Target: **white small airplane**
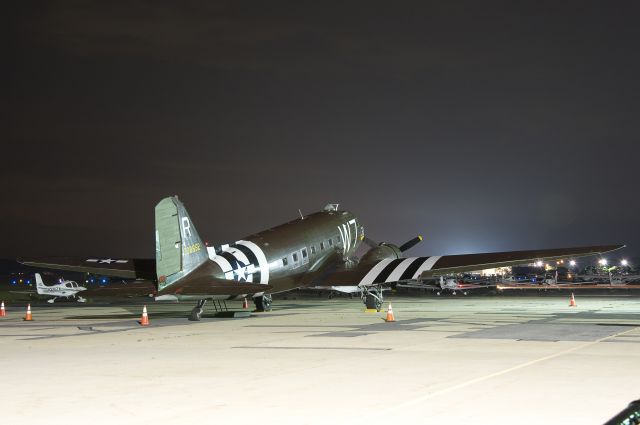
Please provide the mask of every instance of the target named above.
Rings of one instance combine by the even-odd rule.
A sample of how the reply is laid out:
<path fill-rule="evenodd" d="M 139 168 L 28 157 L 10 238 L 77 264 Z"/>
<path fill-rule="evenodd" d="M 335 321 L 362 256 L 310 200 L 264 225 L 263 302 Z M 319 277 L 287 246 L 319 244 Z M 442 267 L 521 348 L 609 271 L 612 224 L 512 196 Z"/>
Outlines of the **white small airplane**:
<path fill-rule="evenodd" d="M 58 284 L 49 286 L 45 285 L 40 274 L 35 272 L 35 274 L 37 293 L 40 295 L 47 295 L 55 297 L 47 300 L 48 303 L 54 303 L 57 298 L 62 297 L 69 298 L 73 297 L 77 299 L 78 302 L 85 302 L 86 300 L 78 295 L 78 293 L 87 289 L 87 288 L 80 286 L 74 281 L 60 279 Z"/>
<path fill-rule="evenodd" d="M 460 292 L 464 295 L 468 295 L 468 291 L 470 290 L 495 287 L 495 284 L 473 283 L 468 283 L 453 277 L 448 277 L 440 276 L 439 281 L 433 282 L 434 281 L 429 282 L 413 283 L 399 284 L 398 286 L 410 288 L 426 289 L 435 291 L 438 296 L 449 291 L 453 296 Z"/>

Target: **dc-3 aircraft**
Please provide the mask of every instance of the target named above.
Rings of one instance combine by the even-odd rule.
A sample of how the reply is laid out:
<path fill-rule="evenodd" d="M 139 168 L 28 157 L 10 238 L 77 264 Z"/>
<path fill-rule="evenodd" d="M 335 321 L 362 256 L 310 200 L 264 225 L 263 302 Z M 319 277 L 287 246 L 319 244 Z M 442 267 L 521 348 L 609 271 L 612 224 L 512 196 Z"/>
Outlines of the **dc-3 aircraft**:
<path fill-rule="evenodd" d="M 399 246 L 389 243 L 376 244 L 365 238 L 364 229 L 359 219 L 349 211 L 338 210 L 338 204 L 329 204 L 323 210 L 247 237 L 230 244 L 212 247 L 204 244 L 184 206 L 177 196 L 162 199 L 155 208 L 155 259 L 116 259 L 53 257 L 46 257 L 17 260 L 27 265 L 51 269 L 58 269 L 151 282 L 146 290 L 157 300 L 193 300 L 197 302 L 190 315 L 190 320 L 200 320 L 206 300 L 239 299 L 252 295 L 257 311 L 271 310 L 272 295 L 301 287 L 357 287 L 367 307 L 380 309 L 383 301 L 382 288 L 399 282 L 411 282 L 456 273 L 542 261 L 548 261 L 603 253 L 620 248 L 625 245 L 596 246 L 575 248 L 418 257 L 404 257 L 403 253 L 420 241 L 419 237 Z M 365 241 L 372 247 L 360 258 L 355 258 L 356 249 Z"/>

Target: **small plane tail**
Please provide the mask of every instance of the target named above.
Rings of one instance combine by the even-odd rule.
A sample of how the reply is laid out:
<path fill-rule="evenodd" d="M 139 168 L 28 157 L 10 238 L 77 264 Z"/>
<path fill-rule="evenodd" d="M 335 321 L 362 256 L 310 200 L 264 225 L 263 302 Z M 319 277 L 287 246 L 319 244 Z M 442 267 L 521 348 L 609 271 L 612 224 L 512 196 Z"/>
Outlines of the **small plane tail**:
<path fill-rule="evenodd" d="M 42 294 L 42 288 L 46 287 L 40 274 L 41 273 L 35 273 L 36 286 L 37 292 L 38 294 Z"/>
<path fill-rule="evenodd" d="M 182 278 L 188 274 L 208 260 L 207 248 L 200 238 L 193 223 L 184 206 L 177 196 L 163 198 L 155 207 L 155 232 L 156 254 L 156 270 L 158 281 L 158 289 L 161 290 Z"/>

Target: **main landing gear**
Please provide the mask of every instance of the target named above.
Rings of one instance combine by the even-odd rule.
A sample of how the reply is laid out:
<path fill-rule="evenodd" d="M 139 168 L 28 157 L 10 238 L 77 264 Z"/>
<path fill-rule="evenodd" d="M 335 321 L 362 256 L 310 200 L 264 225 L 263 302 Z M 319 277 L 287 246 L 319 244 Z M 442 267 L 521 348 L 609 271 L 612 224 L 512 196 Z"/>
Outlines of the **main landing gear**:
<path fill-rule="evenodd" d="M 271 295 L 267 294 L 265 294 L 261 296 L 254 297 L 254 302 L 256 307 L 256 311 L 260 312 L 269 311 L 271 310 L 272 299 Z"/>
<path fill-rule="evenodd" d="M 197 306 L 193 308 L 189 317 L 190 322 L 191 321 L 200 321 L 203 312 L 203 308 L 207 300 L 205 299 L 200 299 L 202 300 L 198 300 Z"/>
<path fill-rule="evenodd" d="M 362 288 L 361 298 L 367 309 L 374 309 L 380 312 L 382 307 L 383 301 L 382 287 L 380 286 L 373 288 L 365 287 Z"/>

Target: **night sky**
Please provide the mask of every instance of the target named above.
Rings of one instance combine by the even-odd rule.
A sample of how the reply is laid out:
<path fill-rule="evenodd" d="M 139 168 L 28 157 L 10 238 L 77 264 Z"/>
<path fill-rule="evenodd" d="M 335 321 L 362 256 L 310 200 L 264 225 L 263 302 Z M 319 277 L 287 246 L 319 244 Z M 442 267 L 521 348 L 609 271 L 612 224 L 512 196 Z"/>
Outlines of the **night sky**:
<path fill-rule="evenodd" d="M 96 255 L 114 257 L 154 257 L 154 205 L 163 197 L 176 194 L 184 201 L 203 239 L 222 244 L 294 218 L 333 202 L 358 214 L 372 239 L 400 243 L 420 233 L 426 241 L 410 252 L 413 256 L 619 243 L 627 243 L 627 255 L 640 255 L 638 176 L 640 120 L 640 4 L 636 1 L 565 1 L 317 2 L 107 1 L 20 1 L 7 8 L 1 76 L 2 84 L 2 192 L 0 257 L 43 255 Z"/>

